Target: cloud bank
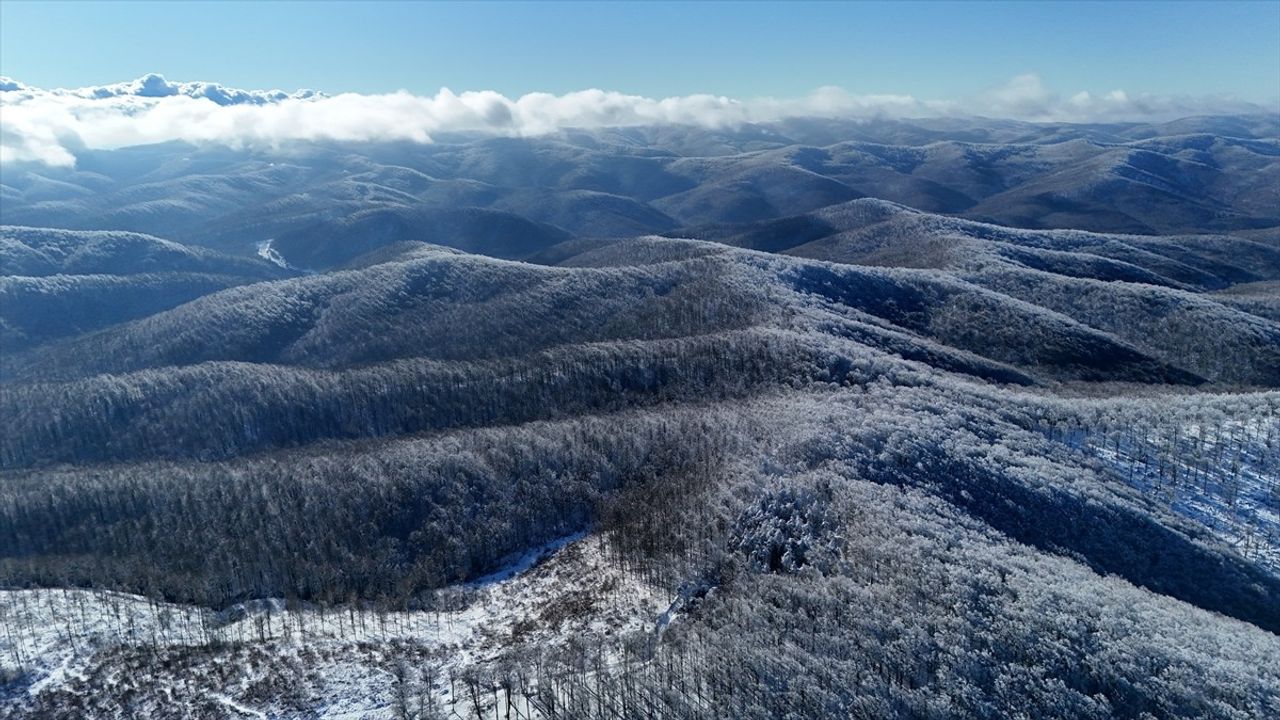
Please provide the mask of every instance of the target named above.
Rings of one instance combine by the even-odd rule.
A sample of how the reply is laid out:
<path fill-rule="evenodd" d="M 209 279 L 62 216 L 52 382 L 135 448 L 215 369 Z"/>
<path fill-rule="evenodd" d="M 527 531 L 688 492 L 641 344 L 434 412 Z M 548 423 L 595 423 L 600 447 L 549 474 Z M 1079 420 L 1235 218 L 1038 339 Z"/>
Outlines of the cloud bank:
<path fill-rule="evenodd" d="M 403 140 L 430 142 L 433 134 L 470 131 L 512 136 L 536 136 L 567 128 L 598 128 L 655 125 L 690 125 L 715 128 L 772 122 L 794 117 L 844 118 L 965 116 L 974 115 L 1036 121 L 1098 122 L 1167 120 L 1193 115 L 1265 112 L 1263 107 L 1230 99 L 1132 95 L 1120 90 L 1097 96 L 1082 92 L 1066 97 L 1048 90 L 1036 75 L 1019 75 L 1003 86 L 969 100 L 923 100 L 907 95 L 857 95 L 829 86 L 795 99 L 760 98 L 743 100 L 711 95 L 692 95 L 657 99 L 593 89 L 559 95 L 532 93 L 513 99 L 491 91 L 454 93 L 446 88 L 429 97 L 408 93 L 327 95 L 314 91 L 247 91 L 204 82 L 171 82 L 154 73 L 131 82 L 77 89 L 39 89 L 0 76 L 0 162 L 32 161 L 55 165 L 73 165 L 77 148 L 107 149 L 174 140 L 232 145 L 273 145 L 292 140 L 329 140 L 352 141 Z"/>

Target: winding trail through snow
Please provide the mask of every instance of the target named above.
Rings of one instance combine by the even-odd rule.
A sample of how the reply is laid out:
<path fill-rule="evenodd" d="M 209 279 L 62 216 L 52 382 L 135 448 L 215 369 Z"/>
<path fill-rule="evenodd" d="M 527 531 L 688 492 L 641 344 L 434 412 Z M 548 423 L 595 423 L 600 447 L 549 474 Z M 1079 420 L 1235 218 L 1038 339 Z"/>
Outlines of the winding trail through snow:
<path fill-rule="evenodd" d="M 226 706 L 236 712 L 241 714 L 266 720 L 268 716 L 263 712 L 247 707 L 240 704 L 228 696 L 218 693 L 210 693 L 209 697 Z"/>

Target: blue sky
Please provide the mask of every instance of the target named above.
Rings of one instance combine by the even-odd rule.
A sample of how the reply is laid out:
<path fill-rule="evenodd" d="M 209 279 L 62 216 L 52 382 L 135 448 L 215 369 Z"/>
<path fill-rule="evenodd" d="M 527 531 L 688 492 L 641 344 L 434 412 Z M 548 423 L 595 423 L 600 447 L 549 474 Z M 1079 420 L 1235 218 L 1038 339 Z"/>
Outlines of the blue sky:
<path fill-rule="evenodd" d="M 1238 2 L 766 3 L 381 3 L 221 2 L 67 3 L 0 1 L 0 73 L 40 87 L 75 87 L 127 80 L 154 71 L 179 80 L 210 80 L 237 87 L 372 92 L 492 89 L 512 97 L 531 91 L 564 92 L 592 87 L 658 97 L 704 92 L 740 97 L 794 97 L 828 84 L 856 93 L 894 93 L 941 99 L 970 96 L 1024 73 L 1037 73 L 1047 86 L 1061 92 L 1125 90 L 1160 94 L 1225 95 L 1270 104 L 1280 97 L 1280 1 Z"/>

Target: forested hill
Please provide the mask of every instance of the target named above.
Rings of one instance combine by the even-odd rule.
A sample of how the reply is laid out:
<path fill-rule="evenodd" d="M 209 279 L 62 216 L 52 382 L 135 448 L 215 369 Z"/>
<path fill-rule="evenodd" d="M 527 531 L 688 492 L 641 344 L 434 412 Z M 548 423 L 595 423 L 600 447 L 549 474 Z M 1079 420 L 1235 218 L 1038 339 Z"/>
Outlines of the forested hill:
<path fill-rule="evenodd" d="M 5 418 L 4 576 L 8 584 L 105 586 L 215 607 L 266 596 L 412 607 L 434 587 L 485 574 L 510 554 L 584 528 L 600 528 L 616 545 L 620 562 L 640 564 L 678 584 L 694 580 L 720 589 L 685 622 L 714 654 L 773 641 L 722 625 L 782 602 L 809 613 L 886 572 L 864 532 L 922 545 L 909 584 L 947 582 L 944 598 L 983 593 L 991 615 L 954 615 L 931 603 L 918 622 L 947 618 L 960 636 L 1063 611 L 1061 591 L 1028 597 L 1021 583 L 1045 592 L 1066 572 L 1077 591 L 1072 612 L 1096 614 L 1092 650 L 1068 629 L 1069 659 L 1051 660 L 1029 644 L 1004 672 L 1034 672 L 1043 662 L 1085 662 L 1121 642 L 1107 608 L 1136 587 L 1146 591 L 1140 634 L 1183 622 L 1179 615 L 1197 607 L 1235 619 L 1220 629 L 1265 658 L 1280 631 L 1274 514 L 1279 394 L 1186 394 L 1125 401 L 1055 397 L 1061 382 L 1196 386 L 1207 379 L 1072 318 L 946 273 L 828 264 L 690 241 L 648 238 L 567 257 L 588 267 L 545 267 L 423 247 L 360 269 L 227 289 L 153 316 L 11 356 L 11 376 L 0 391 Z M 1115 709 L 1165 691 L 1137 668 L 1108 665 L 1113 680 L 1137 687 L 1106 701 Z M 767 660 L 818 668 L 852 647 L 804 644 Z M 887 672 L 923 652 L 937 672 L 977 672 L 949 664 L 932 640 L 884 660 Z M 1163 634 L 1161 657 L 1198 672 L 1225 672 Z M 968 538 L 963 561 L 935 554 L 928 538 Z M 1045 703 L 1082 702 L 1096 694 L 1065 686 L 1044 696 Z M 935 575 L 955 562 L 978 563 L 968 579 Z M 1256 710 L 1262 697 L 1246 687 L 1232 703 Z M 1267 352 L 1276 346 L 1260 341 L 1254 348 L 1223 343 L 1220 352 Z M 850 701 L 893 694 L 889 687 L 844 695 Z M 762 717 L 787 707 L 779 696 L 760 705 Z M 1245 313 L 1209 301 L 1223 319 Z M 966 682 L 994 683 L 986 668 Z M 1249 315 L 1267 333 L 1275 323 Z"/>
<path fill-rule="evenodd" d="M 721 131 L 645 127 L 517 139 L 441 138 L 436 145 L 303 144 L 266 151 L 171 145 L 85 153 L 74 170 L 6 171 L 0 250 L 0 717 L 422 716 L 500 712 L 539 717 L 1001 717 L 1260 718 L 1280 714 L 1280 252 L 1273 229 L 1277 150 L 1266 120 L 1217 118 L 1161 126 L 799 121 Z"/>
<path fill-rule="evenodd" d="M 0 342 L 4 347 L 3 360 L 24 349 L 60 339 L 79 335 L 159 312 L 224 288 L 290 276 L 290 272 L 260 259 L 229 255 L 130 232 L 68 230 L 0 225 Z"/>

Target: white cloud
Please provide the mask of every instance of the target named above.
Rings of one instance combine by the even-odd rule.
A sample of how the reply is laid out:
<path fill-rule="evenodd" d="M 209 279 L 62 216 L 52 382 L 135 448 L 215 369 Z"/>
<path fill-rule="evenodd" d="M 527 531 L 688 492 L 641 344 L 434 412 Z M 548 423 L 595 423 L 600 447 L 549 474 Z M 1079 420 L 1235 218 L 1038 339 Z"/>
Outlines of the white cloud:
<path fill-rule="evenodd" d="M 1092 122 L 1166 121 L 1190 116 L 1257 113 L 1268 111 L 1264 107 L 1225 96 L 1198 97 L 1131 94 L 1119 88 L 1097 96 L 1085 90 L 1065 98 L 1047 88 L 1036 74 L 1025 74 L 1014 77 L 1005 84 L 975 98 L 967 107 L 973 114 L 1033 121 Z"/>
<path fill-rule="evenodd" d="M 540 135 L 565 128 L 592 128 L 668 124 L 726 127 L 798 117 L 854 118 L 977 115 L 1032 120 L 1086 121 L 1171 119 L 1187 115 L 1261 111 L 1259 107 L 1222 98 L 1202 99 L 1129 95 L 1119 90 L 1097 96 L 1082 91 L 1065 99 L 1045 88 L 1037 75 L 1023 75 L 975 99 L 956 101 L 927 101 L 904 95 L 857 95 L 829 86 L 797 99 L 762 98 L 739 100 L 707 94 L 656 99 L 593 89 L 559 95 L 532 93 L 513 99 L 491 91 L 455 93 L 445 88 L 430 97 L 403 92 L 373 95 L 348 93 L 331 96 L 312 91 L 245 91 L 205 82 L 176 83 L 155 74 L 131 82 L 77 89 L 39 89 L 0 77 L 0 161 L 37 161 L 55 165 L 73 165 L 75 148 L 112 148 L 172 140 L 243 145 L 272 145 L 291 140 L 409 140 L 428 143 L 434 133 L 474 131 L 516 136 Z"/>

